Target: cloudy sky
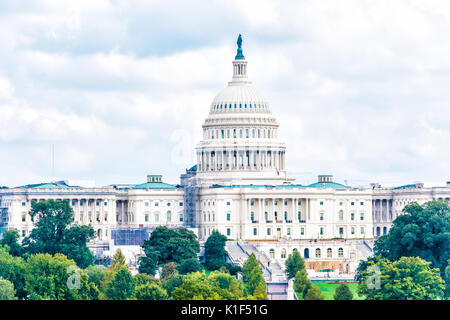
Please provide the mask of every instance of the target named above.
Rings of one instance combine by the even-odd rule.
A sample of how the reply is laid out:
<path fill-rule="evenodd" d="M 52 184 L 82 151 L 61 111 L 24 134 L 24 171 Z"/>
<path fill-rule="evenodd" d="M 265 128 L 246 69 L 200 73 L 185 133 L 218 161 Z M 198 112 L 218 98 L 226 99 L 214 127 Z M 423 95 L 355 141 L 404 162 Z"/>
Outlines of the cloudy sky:
<path fill-rule="evenodd" d="M 255 86 L 265 95 L 280 125 L 279 137 L 286 142 L 288 172 L 300 183 L 314 183 L 317 174 L 334 174 L 336 180 L 353 185 L 366 185 L 374 181 L 386 185 L 410 183 L 416 181 L 443 185 L 450 177 L 450 2 L 446 0 L 392 0 L 214 1 L 132 1 L 105 0 L 49 1 L 4 0 L 0 2 L 0 185 L 14 186 L 56 179 L 94 180 L 98 186 L 114 183 L 142 183 L 148 173 L 163 174 L 167 182 L 178 183 L 179 174 L 195 162 L 193 150 L 201 135 L 201 127 L 214 97 L 231 78 L 237 35 L 242 33 L 244 54 L 249 62 L 248 73 Z M 54 148 L 54 171 L 52 167 L 52 144 Z"/>

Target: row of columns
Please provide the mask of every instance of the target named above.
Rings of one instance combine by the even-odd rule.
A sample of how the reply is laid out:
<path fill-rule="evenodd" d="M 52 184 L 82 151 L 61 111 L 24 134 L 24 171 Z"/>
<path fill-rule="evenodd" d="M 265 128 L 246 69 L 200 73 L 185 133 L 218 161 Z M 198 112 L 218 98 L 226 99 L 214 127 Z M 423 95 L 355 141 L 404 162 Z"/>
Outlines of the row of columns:
<path fill-rule="evenodd" d="M 245 199 L 245 207 L 244 211 L 246 214 L 246 220 L 260 223 L 264 223 L 268 221 L 283 223 L 306 221 L 309 216 L 309 207 L 310 199 L 298 198 L 293 197 L 291 198 L 251 198 Z M 301 206 L 297 203 L 300 201 L 305 204 L 303 205 L 304 210 L 300 210 Z M 275 206 L 274 201 L 278 201 L 281 205 Z M 300 221 L 298 218 L 298 213 L 300 211 Z M 267 220 L 265 216 L 265 212 L 267 212 Z M 265 201 L 267 201 L 268 205 L 265 205 Z M 253 206 L 250 204 L 253 200 Z M 277 216 L 275 217 L 275 212 L 277 212 Z M 285 218 L 285 212 L 286 211 L 287 215 Z M 285 201 L 287 201 L 287 205 L 285 205 Z M 253 221 L 252 218 L 252 211 L 253 213 Z"/>
<path fill-rule="evenodd" d="M 209 151 L 197 152 L 197 160 L 199 171 L 221 171 L 242 169 L 245 170 L 260 170 L 268 168 L 283 170 L 285 169 L 285 151 L 261 150 L 240 150 L 226 151 L 220 150 L 218 151 Z"/>

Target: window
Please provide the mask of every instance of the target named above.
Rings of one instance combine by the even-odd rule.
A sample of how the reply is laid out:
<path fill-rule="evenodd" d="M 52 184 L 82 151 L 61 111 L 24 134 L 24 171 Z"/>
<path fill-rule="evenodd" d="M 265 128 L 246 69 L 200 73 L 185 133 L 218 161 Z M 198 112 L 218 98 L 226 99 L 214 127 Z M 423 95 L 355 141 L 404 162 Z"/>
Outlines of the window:
<path fill-rule="evenodd" d="M 355 233 L 355 228 L 353 227 L 351 227 L 351 234 L 354 235 Z"/>
<path fill-rule="evenodd" d="M 167 206 L 170 206 L 172 204 L 169 202 L 168 201 Z"/>
<path fill-rule="evenodd" d="M 269 251 L 269 255 L 271 259 L 274 259 L 275 255 L 275 253 L 274 249 L 270 249 Z"/>
<path fill-rule="evenodd" d="M 301 213 L 302 212 L 298 211 L 298 219 L 300 222 L 301 218 Z"/>
<path fill-rule="evenodd" d="M 364 227 L 361 227 L 360 231 L 362 231 L 359 233 L 364 234 Z"/>
<path fill-rule="evenodd" d="M 320 201 L 320 205 L 323 205 L 325 203 L 322 201 Z"/>
<path fill-rule="evenodd" d="M 360 213 L 360 220 L 364 220 L 364 213 Z"/>
<path fill-rule="evenodd" d="M 343 212 L 341 209 L 339 212 L 339 220 L 342 221 L 343 219 Z"/>
<path fill-rule="evenodd" d="M 227 236 L 230 236 L 231 234 L 231 229 L 229 228 L 227 228 Z"/>
<path fill-rule="evenodd" d="M 167 221 L 170 222 L 171 220 L 171 211 L 167 211 Z"/>
<path fill-rule="evenodd" d="M 320 214 L 320 220 L 324 220 L 324 214 L 322 211 Z"/>
<path fill-rule="evenodd" d="M 286 249 L 283 248 L 281 252 L 281 259 L 286 259 Z"/>
<path fill-rule="evenodd" d="M 25 237 L 26 235 L 26 231 L 24 230 L 22 230 L 22 237 Z"/>
<path fill-rule="evenodd" d="M 250 205 L 253 206 L 254 204 L 253 200 L 252 202 L 251 200 Z"/>
<path fill-rule="evenodd" d="M 271 234 L 271 228 L 267 228 L 267 235 L 270 236 Z"/>
<path fill-rule="evenodd" d="M 159 203 L 157 202 L 155 202 L 155 206 L 159 206 Z"/>
<path fill-rule="evenodd" d="M 145 222 L 148 222 L 149 218 L 149 215 L 147 214 L 145 214 Z"/>
<path fill-rule="evenodd" d="M 287 205 L 287 201 L 284 201 L 284 205 Z"/>
<path fill-rule="evenodd" d="M 301 205 L 301 201 L 297 201 L 299 202 L 296 204 Z"/>
<path fill-rule="evenodd" d="M 323 235 L 324 233 L 324 228 L 322 227 L 320 227 L 320 235 Z"/>
<path fill-rule="evenodd" d="M 226 205 L 229 206 L 230 206 L 230 202 L 226 202 Z"/>
<path fill-rule="evenodd" d="M 364 202 L 360 202 L 360 205 L 363 206 L 364 204 Z"/>
<path fill-rule="evenodd" d="M 343 257 L 343 248 L 339 248 L 338 251 L 338 257 L 341 258 Z"/>
<path fill-rule="evenodd" d="M 26 220 L 26 215 L 24 214 L 22 214 L 22 222 L 25 222 Z"/>
<path fill-rule="evenodd" d="M 159 214 L 156 213 L 155 216 L 155 222 L 159 222 Z"/>
<path fill-rule="evenodd" d="M 300 231 L 301 235 L 304 235 L 305 233 L 305 231 L 303 227 L 302 227 Z"/>
<path fill-rule="evenodd" d="M 107 202 L 104 202 L 104 206 L 107 206 Z"/>
<path fill-rule="evenodd" d="M 183 214 L 180 214 L 179 217 L 179 221 L 182 222 L 183 222 Z"/>
<path fill-rule="evenodd" d="M 352 211 L 351 216 L 351 220 L 355 220 L 355 215 Z"/>
<path fill-rule="evenodd" d="M 351 204 L 353 207 L 355 203 L 353 202 L 351 202 Z"/>
<path fill-rule="evenodd" d="M 24 202 L 22 202 L 22 206 L 26 206 L 26 203 Z"/>
<path fill-rule="evenodd" d="M 321 252 L 320 248 L 316 248 L 315 255 L 316 258 L 320 258 L 321 256 Z"/>
<path fill-rule="evenodd" d="M 147 202 L 145 202 L 145 206 L 148 207 L 149 205 L 149 203 Z"/>
<path fill-rule="evenodd" d="M 332 250 L 333 249 L 329 248 L 327 250 L 327 258 L 332 258 Z"/>
<path fill-rule="evenodd" d="M 274 202 L 275 207 L 278 203 L 277 201 L 274 201 Z"/>
<path fill-rule="evenodd" d="M 339 229 L 339 235 L 342 236 L 344 235 L 344 229 L 345 228 L 341 227 Z"/>
<path fill-rule="evenodd" d="M 183 206 L 183 202 L 179 202 L 179 206 Z"/>
<path fill-rule="evenodd" d="M 253 228 L 253 235 L 256 236 L 257 234 L 257 228 Z"/>
<path fill-rule="evenodd" d="M 254 212 L 251 212 L 251 221 L 254 221 Z"/>
<path fill-rule="evenodd" d="M 227 213 L 226 217 L 227 221 L 230 221 L 231 219 L 231 214 L 229 213 Z"/>
<path fill-rule="evenodd" d="M 290 236 L 291 234 L 291 228 L 287 228 L 287 235 Z"/>

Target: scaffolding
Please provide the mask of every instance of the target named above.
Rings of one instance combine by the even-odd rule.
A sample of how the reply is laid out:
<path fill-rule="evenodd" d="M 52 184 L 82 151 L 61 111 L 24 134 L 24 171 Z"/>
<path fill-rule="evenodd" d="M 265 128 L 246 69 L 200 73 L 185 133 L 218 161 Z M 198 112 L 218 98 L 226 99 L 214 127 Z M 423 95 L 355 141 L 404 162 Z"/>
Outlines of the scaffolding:
<path fill-rule="evenodd" d="M 154 228 L 141 226 L 137 227 L 131 226 L 122 226 L 111 230 L 111 238 L 113 241 L 114 245 L 118 246 L 125 245 L 130 245 L 141 246 L 145 240 L 148 240 L 150 235 Z"/>

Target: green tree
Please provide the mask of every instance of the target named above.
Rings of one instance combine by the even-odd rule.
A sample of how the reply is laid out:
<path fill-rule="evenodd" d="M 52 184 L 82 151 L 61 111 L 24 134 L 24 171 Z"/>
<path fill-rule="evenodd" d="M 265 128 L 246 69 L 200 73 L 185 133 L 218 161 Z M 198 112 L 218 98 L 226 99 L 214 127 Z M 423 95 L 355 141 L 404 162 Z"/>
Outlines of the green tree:
<path fill-rule="evenodd" d="M 242 268 L 242 273 L 244 280 L 249 277 L 251 272 L 255 267 L 259 267 L 259 263 L 254 253 L 252 253 L 247 259 L 244 264 Z"/>
<path fill-rule="evenodd" d="M 361 271 L 361 282 L 358 287 L 358 295 L 365 296 L 369 300 L 432 300 L 440 298 L 444 296 L 444 283 L 437 268 L 431 269 L 430 263 L 418 257 L 403 257 L 396 261 L 392 262 L 386 259 L 380 257 L 370 262 L 365 270 Z"/>
<path fill-rule="evenodd" d="M 245 295 L 244 285 L 242 281 L 237 280 L 235 276 L 231 276 L 228 272 L 215 271 L 211 272 L 207 279 L 211 286 L 215 288 L 214 291 L 223 299 L 232 300 L 236 300 L 244 297 Z"/>
<path fill-rule="evenodd" d="M 178 272 L 181 274 L 186 274 L 199 271 L 202 271 L 202 266 L 197 258 L 192 258 L 184 260 L 177 266 L 177 268 Z"/>
<path fill-rule="evenodd" d="M 161 282 L 157 279 L 147 274 L 137 274 L 132 278 L 134 278 L 134 282 L 136 287 L 140 285 L 149 284 L 155 284 L 159 285 L 160 283 Z"/>
<path fill-rule="evenodd" d="M 30 299 L 35 300 L 70 300 L 77 299 L 77 292 L 76 288 L 69 288 L 68 284 L 70 280 L 69 278 L 75 275 L 76 263 L 62 254 L 56 254 L 52 256 L 49 254 L 36 254 L 29 257 L 26 263 L 25 276 L 25 283 L 26 289 L 30 294 Z"/>
<path fill-rule="evenodd" d="M 165 264 L 171 262 L 179 263 L 184 260 L 197 257 L 197 255 L 200 250 L 200 246 L 195 234 L 186 228 L 172 229 L 162 226 L 157 228 L 152 232 L 149 240 L 145 240 L 142 246 L 145 256 L 139 258 L 139 271 L 150 275 L 154 275 L 157 267 Z"/>
<path fill-rule="evenodd" d="M 98 300 L 99 298 L 100 292 L 95 283 L 91 281 L 90 280 L 88 274 L 84 271 L 80 271 L 80 287 L 78 290 L 78 299 L 83 300 Z"/>
<path fill-rule="evenodd" d="M 341 283 L 336 289 L 334 296 L 334 300 L 352 300 L 353 298 L 353 294 L 350 289 L 347 283 Z"/>
<path fill-rule="evenodd" d="M 84 270 L 87 273 L 89 281 L 94 283 L 98 288 L 100 287 L 103 280 L 104 280 L 105 274 L 105 270 L 96 266 L 92 265 L 90 266 Z"/>
<path fill-rule="evenodd" d="M 161 285 L 167 292 L 169 296 L 172 296 L 174 290 L 178 287 L 183 283 L 183 276 L 178 274 L 175 274 L 175 275 L 164 281 L 162 281 Z"/>
<path fill-rule="evenodd" d="M 31 254 L 42 253 L 48 253 L 52 255 L 59 253 L 66 255 L 69 259 L 73 259 L 79 267 L 84 268 L 92 264 L 94 259 L 93 255 L 87 246 L 87 242 L 95 237 L 95 233 L 91 226 L 70 225 L 73 223 L 73 211 L 68 200 L 58 201 L 50 200 L 39 202 L 32 202 L 32 207 L 29 213 L 32 219 L 35 223 L 35 227 L 31 231 L 30 235 L 23 240 L 22 244 L 25 250 Z"/>
<path fill-rule="evenodd" d="M 168 295 L 166 290 L 154 283 L 147 283 L 135 287 L 135 295 L 136 299 L 141 300 L 164 300 L 168 299 Z"/>
<path fill-rule="evenodd" d="M 112 261 L 110 267 L 113 270 L 118 271 L 121 267 L 126 266 L 126 261 L 125 257 L 120 248 L 117 250 L 113 256 Z"/>
<path fill-rule="evenodd" d="M 126 300 L 130 298 L 134 293 L 134 280 L 131 273 L 126 266 L 122 266 L 116 273 L 112 281 L 108 285 L 106 292 L 107 298 L 111 300 Z"/>
<path fill-rule="evenodd" d="M 448 264 L 446 268 L 445 269 L 444 276 L 446 289 L 445 290 L 445 296 L 448 298 L 450 298 L 450 260 L 448 260 Z"/>
<path fill-rule="evenodd" d="M 389 233 L 380 237 L 375 243 L 374 250 L 375 255 L 379 255 L 391 261 L 395 261 L 403 257 L 419 257 L 430 262 L 433 268 L 439 268 L 443 277 L 444 275 L 444 270 L 450 257 L 450 209 L 449 204 L 445 201 L 431 201 L 421 205 L 414 203 L 407 205 L 403 210 L 403 214 L 397 217 L 394 221 Z"/>
<path fill-rule="evenodd" d="M 294 279 L 294 290 L 299 298 L 301 299 L 305 299 L 307 293 L 312 286 L 313 285 L 311 281 L 307 276 L 307 273 L 305 269 L 302 269 L 298 271 L 297 272 Z"/>
<path fill-rule="evenodd" d="M 5 247 L 0 247 L 0 277 L 13 283 L 14 287 L 16 291 L 16 295 L 19 299 L 23 299 L 27 296 L 27 292 L 25 286 L 25 261 L 20 257 L 15 257 L 9 254 L 9 253 Z"/>
<path fill-rule="evenodd" d="M 213 231 L 205 243 L 205 263 L 206 267 L 210 270 L 216 270 L 225 265 L 225 258 L 226 252 L 225 248 L 227 237 L 223 235 L 217 230 L 213 230 Z"/>
<path fill-rule="evenodd" d="M 19 240 L 20 236 L 18 230 L 14 229 L 9 229 L 11 230 L 7 230 L 3 233 L 3 237 L 4 238 L 0 239 L 0 246 L 8 246 L 9 248 L 9 253 L 14 256 L 22 256 L 23 252 L 22 246 L 19 244 Z"/>
<path fill-rule="evenodd" d="M 163 280 L 166 280 L 175 274 L 176 274 L 177 270 L 176 268 L 177 268 L 176 264 L 172 262 L 168 262 L 170 263 L 167 263 L 162 267 L 161 272 L 160 278 Z"/>
<path fill-rule="evenodd" d="M 305 262 L 304 260 L 299 253 L 298 250 L 294 250 L 292 254 L 291 253 L 285 263 L 286 267 L 286 272 L 288 276 L 289 279 L 294 278 L 298 271 L 306 269 L 305 268 Z"/>
<path fill-rule="evenodd" d="M 267 290 L 266 286 L 264 282 L 260 282 L 256 287 L 254 291 L 253 296 L 256 300 L 266 300 L 268 299 Z"/>
<path fill-rule="evenodd" d="M 305 300 L 324 300 L 324 297 L 320 289 L 316 285 L 312 284 L 305 297 Z"/>
<path fill-rule="evenodd" d="M 17 297 L 15 296 L 16 292 L 14 288 L 14 285 L 9 281 L 2 278 L 0 278 L 0 300 L 17 300 Z"/>

